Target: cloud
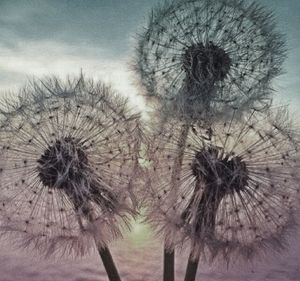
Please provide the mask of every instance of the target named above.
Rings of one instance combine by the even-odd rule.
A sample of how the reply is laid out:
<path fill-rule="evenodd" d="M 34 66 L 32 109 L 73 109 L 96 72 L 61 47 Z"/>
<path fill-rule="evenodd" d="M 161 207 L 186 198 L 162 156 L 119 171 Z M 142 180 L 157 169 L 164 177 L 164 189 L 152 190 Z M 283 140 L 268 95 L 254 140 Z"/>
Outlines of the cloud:
<path fill-rule="evenodd" d="M 126 63 L 134 49 L 132 39 L 133 35 L 143 24 L 149 9 L 160 0 L 105 0 L 101 1 L 59 0 L 42 1 L 34 0 L 30 1 L 2 0 L 0 4 L 0 91 L 15 90 L 24 84 L 28 78 L 37 77 L 54 74 L 64 77 L 68 74 L 77 74 L 82 70 L 89 76 L 100 78 L 113 83 L 118 89 L 134 97 L 137 90 L 133 87 Z M 299 17 L 290 15 L 298 14 L 300 5 L 296 0 L 283 1 L 275 0 L 273 4 L 266 0 L 258 0 L 264 5 L 273 9 L 278 17 L 278 26 L 283 28 L 289 41 L 289 57 L 285 65 L 286 74 L 276 79 L 274 84 L 278 92 L 275 102 L 291 103 L 295 109 L 300 106 L 300 101 L 298 94 L 300 83 L 298 78 L 300 74 L 299 43 Z"/>
<path fill-rule="evenodd" d="M 36 42 L 18 43 L 14 49 L 9 48 L 4 46 L 0 46 L 0 51 L 1 93 L 3 94 L 8 91 L 16 91 L 25 84 L 28 79 L 37 78 L 41 78 L 51 75 L 56 75 L 63 78 L 69 75 L 78 75 L 81 71 L 88 77 L 101 80 L 112 84 L 112 86 L 125 95 L 130 97 L 133 103 L 139 107 L 143 107 L 143 102 L 142 98 L 137 97 L 137 90 L 133 87 L 131 75 L 127 65 L 127 58 L 113 60 L 110 58 L 105 58 L 105 51 L 100 48 L 92 46 L 79 46 L 48 41 L 40 41 Z"/>
<path fill-rule="evenodd" d="M 11 45 L 12 49 L 15 42 L 24 41 L 34 41 L 47 40 L 72 44 L 77 45 L 85 44 L 92 45 L 96 45 L 109 50 L 107 55 L 111 55 L 115 57 L 122 57 L 124 53 L 128 53 L 130 42 L 130 35 L 142 23 L 142 18 L 147 10 L 151 7 L 152 2 L 156 2 L 159 0 L 102 0 L 104 1 L 58 0 L 42 1 L 34 0 L 30 1 L 2 0 L 0 3 L 0 31 L 1 41 Z"/>

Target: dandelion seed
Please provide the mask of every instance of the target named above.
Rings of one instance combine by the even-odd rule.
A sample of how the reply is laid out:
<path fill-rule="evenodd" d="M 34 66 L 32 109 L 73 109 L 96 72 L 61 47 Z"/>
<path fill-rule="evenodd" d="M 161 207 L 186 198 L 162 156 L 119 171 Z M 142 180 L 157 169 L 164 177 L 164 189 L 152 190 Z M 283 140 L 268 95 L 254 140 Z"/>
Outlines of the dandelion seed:
<path fill-rule="evenodd" d="M 198 126 L 188 126 L 177 121 L 170 122 L 154 132 L 148 155 L 149 161 L 149 200 L 148 219 L 155 227 L 158 233 L 163 236 L 170 250 L 189 242 L 192 248 L 188 271 L 195 275 L 199 259 L 211 261 L 219 259 L 229 262 L 241 259 L 250 260 L 257 254 L 263 253 L 268 250 L 279 251 L 284 247 L 286 236 L 295 225 L 294 214 L 300 192 L 298 169 L 298 146 L 296 130 L 288 129 L 290 122 L 285 118 L 284 109 L 275 113 L 264 114 L 254 111 L 240 120 L 233 117 L 225 122 L 215 122 L 209 130 Z M 184 130 L 186 135 L 185 142 L 181 142 Z"/>
<path fill-rule="evenodd" d="M 133 190 L 133 181 L 138 171 L 137 166 L 140 137 L 139 115 L 132 112 L 124 99 L 117 95 L 111 88 L 99 83 L 85 80 L 82 76 L 78 79 L 69 80 L 65 83 L 56 78 L 34 82 L 21 93 L 27 100 L 23 107 L 13 106 L 8 110 L 2 105 L 2 114 L 0 134 L 1 147 L 0 196 L 0 215 L 1 219 L 0 230 L 2 237 L 15 240 L 18 245 L 24 247 L 32 247 L 47 255 L 82 255 L 94 247 L 95 241 L 103 260 L 108 257 L 112 262 L 107 246 L 108 242 L 121 235 L 121 226 L 128 226 L 128 219 L 135 214 L 136 201 Z"/>
<path fill-rule="evenodd" d="M 175 115 L 194 120 L 201 118 L 207 119 L 209 115 L 224 114 L 229 107 L 248 110 L 250 108 L 262 109 L 270 104 L 270 81 L 281 72 L 281 66 L 285 55 L 284 44 L 281 36 L 275 29 L 273 16 L 255 3 L 248 5 L 243 1 L 237 0 L 179 0 L 166 3 L 152 12 L 145 32 L 141 35 L 138 43 L 136 60 L 134 66 L 148 95 L 160 98 L 164 103 L 163 107 L 168 115 Z"/>

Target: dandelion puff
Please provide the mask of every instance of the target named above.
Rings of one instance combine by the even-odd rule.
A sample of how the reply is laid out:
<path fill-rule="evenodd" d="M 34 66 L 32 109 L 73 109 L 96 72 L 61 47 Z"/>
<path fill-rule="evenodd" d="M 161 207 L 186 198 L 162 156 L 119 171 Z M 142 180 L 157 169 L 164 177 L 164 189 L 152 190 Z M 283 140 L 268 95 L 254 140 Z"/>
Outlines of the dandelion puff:
<path fill-rule="evenodd" d="M 46 256 L 55 255 L 84 255 L 97 245 L 99 252 L 109 258 L 110 254 L 106 245 L 112 240 L 121 236 L 122 227 L 129 227 L 129 220 L 136 212 L 136 199 L 134 195 L 134 178 L 138 176 L 138 156 L 141 133 L 139 114 L 133 112 L 129 107 L 126 100 L 104 84 L 86 80 L 82 75 L 81 77 L 63 82 L 56 78 L 34 81 L 22 90 L 19 99 L 26 96 L 24 106 L 13 106 L 14 101 L 10 101 L 8 110 L 2 102 L 0 128 L 1 155 L 0 180 L 0 229 L 1 237 L 14 241 L 17 246 L 36 249 Z"/>
<path fill-rule="evenodd" d="M 140 83 L 145 87 L 147 95 L 159 98 L 163 103 L 162 107 L 168 115 L 174 115 L 189 119 L 209 118 L 207 114 L 215 115 L 224 114 L 228 108 L 238 108 L 242 110 L 248 110 L 249 108 L 262 109 L 270 105 L 271 97 L 271 80 L 281 73 L 281 66 L 285 56 L 284 42 L 281 35 L 276 31 L 273 15 L 257 4 L 253 3 L 249 4 L 239 0 L 179 0 L 166 2 L 152 11 L 146 28 L 139 37 L 134 65 L 135 70 L 139 76 Z"/>
<path fill-rule="evenodd" d="M 208 129 L 193 125 L 188 126 L 184 123 L 170 122 L 154 132 L 148 153 L 149 165 L 149 180 L 148 209 L 147 218 L 157 231 L 158 235 L 162 236 L 170 250 L 190 244 L 191 252 L 186 280 L 195 280 L 189 274 L 195 275 L 199 259 L 207 262 L 224 261 L 228 264 L 243 259 L 250 262 L 255 256 L 261 256 L 270 251 L 279 251 L 283 249 L 288 235 L 295 225 L 294 214 L 300 191 L 299 181 L 298 146 L 295 129 L 285 127 L 289 122 L 282 108 L 275 113 L 264 114 L 254 111 L 239 120 L 233 117 L 225 122 L 216 122 Z M 183 131 L 186 136 L 182 142 Z"/>

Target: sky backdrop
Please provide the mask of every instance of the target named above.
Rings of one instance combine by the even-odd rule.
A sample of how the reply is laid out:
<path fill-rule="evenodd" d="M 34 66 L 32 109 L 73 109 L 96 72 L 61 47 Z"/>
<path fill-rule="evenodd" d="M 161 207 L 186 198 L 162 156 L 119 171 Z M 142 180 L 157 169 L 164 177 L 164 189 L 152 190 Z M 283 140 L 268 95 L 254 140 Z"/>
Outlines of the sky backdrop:
<path fill-rule="evenodd" d="M 160 1 L 156 0 L 9 0 L 0 0 L 0 96 L 12 91 L 16 91 L 29 79 L 53 75 L 64 77 L 68 75 L 78 75 L 81 70 L 88 76 L 111 82 L 118 90 L 132 98 L 140 106 L 143 100 L 136 98 L 137 90 L 134 86 L 134 75 L 128 70 L 134 51 L 136 34 L 143 26 L 151 7 Z M 100 272 L 103 280 L 107 280 L 99 257 L 95 254 L 83 261 L 53 262 L 38 262 L 30 259 L 24 254 L 19 254 L 0 244 L 0 281 L 23 280 L 21 281 L 60 280 L 80 281 L 85 280 L 99 280 Z M 288 57 L 284 65 L 285 74 L 276 79 L 274 86 L 277 91 L 276 103 L 290 104 L 295 112 L 300 106 L 300 0 L 257 0 L 275 13 L 279 30 L 286 34 L 288 53 Z M 161 258 L 160 245 L 148 235 L 150 231 L 148 227 L 135 224 L 131 234 L 116 251 L 118 264 L 125 281 L 134 281 L 147 280 L 152 281 L 161 280 Z M 206 280 L 249 280 L 253 281 L 272 280 L 300 280 L 299 256 L 300 242 L 295 242 L 291 252 L 287 252 L 287 258 L 283 257 L 265 267 L 251 268 L 242 272 L 228 271 L 210 271 L 203 265 L 199 274 Z M 183 276 L 185 261 L 181 256 L 178 260 L 179 278 Z"/>
<path fill-rule="evenodd" d="M 88 76 L 112 82 L 115 87 L 124 93 L 134 97 L 137 91 L 133 86 L 134 80 L 128 66 L 132 58 L 134 51 L 136 35 L 143 27 L 149 11 L 160 0 L 30 0 L 26 1 L 18 0 L 0 0 L 0 93 L 4 94 L 8 91 L 14 91 L 20 87 L 29 79 L 36 77 L 40 78 L 46 75 L 58 75 L 62 77 L 72 74 L 78 75 L 81 70 Z M 300 0 L 257 0 L 263 5 L 274 12 L 277 22 L 278 29 L 286 35 L 288 51 L 288 58 L 285 63 L 284 68 L 285 74 L 277 78 L 273 86 L 278 90 L 276 102 L 291 104 L 294 110 L 300 106 L 300 97 L 299 93 L 300 81 Z"/>

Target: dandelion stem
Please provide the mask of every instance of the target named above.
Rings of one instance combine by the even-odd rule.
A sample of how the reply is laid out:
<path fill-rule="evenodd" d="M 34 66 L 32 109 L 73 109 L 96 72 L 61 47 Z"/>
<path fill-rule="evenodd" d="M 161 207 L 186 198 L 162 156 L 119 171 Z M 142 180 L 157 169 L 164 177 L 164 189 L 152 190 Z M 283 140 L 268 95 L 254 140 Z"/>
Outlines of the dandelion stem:
<path fill-rule="evenodd" d="M 178 154 L 176 158 L 175 159 L 172 173 L 171 178 L 171 183 L 173 191 L 173 195 L 174 197 L 173 199 L 175 203 L 176 201 L 177 192 L 178 186 L 178 179 L 180 175 L 182 167 L 181 168 L 182 164 L 187 139 L 189 131 L 189 124 L 186 124 L 182 126 L 182 127 L 178 141 L 178 146 L 177 144 L 178 150 Z"/>
<path fill-rule="evenodd" d="M 114 262 L 108 247 L 107 246 L 103 247 L 98 246 L 98 251 L 103 263 L 109 279 L 111 281 L 121 281 L 120 277 Z"/>
<path fill-rule="evenodd" d="M 171 181 L 173 189 L 173 197 L 174 195 L 173 201 L 177 200 L 176 199 L 177 189 L 177 179 L 181 171 L 182 160 L 183 158 L 185 148 L 186 140 L 188 135 L 189 129 L 189 125 L 184 125 L 182 128 L 178 143 L 178 148 L 179 152 L 176 159 L 175 159 L 173 172 L 171 176 Z M 174 269 L 175 257 L 174 250 L 167 249 L 165 245 L 164 252 L 164 281 L 174 281 Z"/>
<path fill-rule="evenodd" d="M 184 281 L 195 281 L 196 277 L 197 270 L 199 261 L 199 257 L 196 258 L 190 254 L 187 267 Z"/>
<path fill-rule="evenodd" d="M 171 251 L 165 248 L 164 249 L 164 265 L 163 280 L 166 281 L 174 281 L 174 268 L 175 256 L 175 252 L 176 251 L 172 250 Z"/>

